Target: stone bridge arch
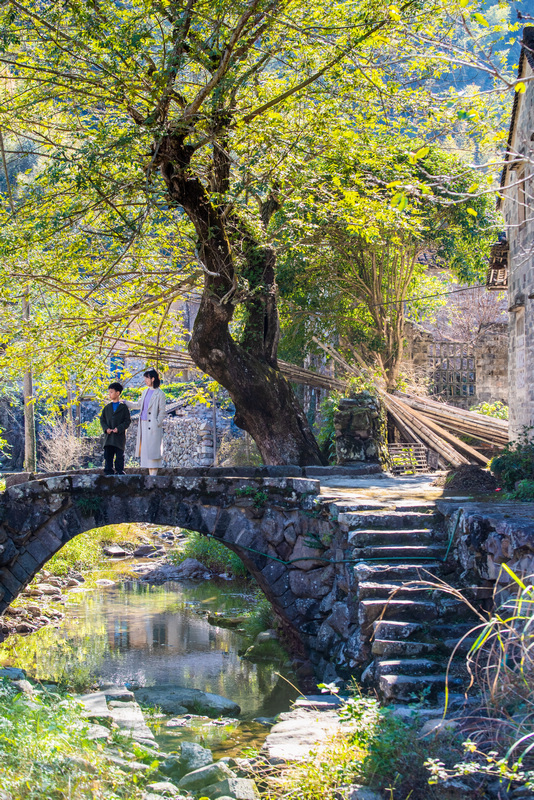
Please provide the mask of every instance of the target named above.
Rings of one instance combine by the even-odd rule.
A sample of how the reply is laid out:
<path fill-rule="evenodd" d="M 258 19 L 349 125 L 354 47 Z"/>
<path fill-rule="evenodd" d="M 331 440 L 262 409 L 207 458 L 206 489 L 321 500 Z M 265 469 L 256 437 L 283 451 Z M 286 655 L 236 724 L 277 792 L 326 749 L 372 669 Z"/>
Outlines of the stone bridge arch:
<path fill-rule="evenodd" d="M 131 474 L 109 477 L 102 474 L 64 474 L 26 482 L 8 488 L 0 497 L 0 615 L 51 557 L 74 537 L 88 530 L 113 524 L 143 522 L 184 528 L 215 537 L 240 557 L 270 602 L 283 627 L 290 648 L 301 663 L 301 675 L 311 674 L 308 657 L 317 671 L 324 675 L 331 645 L 321 641 L 321 625 L 338 605 L 340 612 L 340 637 L 346 641 L 357 620 L 357 609 L 350 609 L 350 575 L 343 557 L 347 546 L 347 535 L 330 515 L 329 506 L 319 501 L 319 481 L 302 478 L 282 477 L 243 478 L 214 475 L 191 476 L 169 471 L 162 475 Z"/>

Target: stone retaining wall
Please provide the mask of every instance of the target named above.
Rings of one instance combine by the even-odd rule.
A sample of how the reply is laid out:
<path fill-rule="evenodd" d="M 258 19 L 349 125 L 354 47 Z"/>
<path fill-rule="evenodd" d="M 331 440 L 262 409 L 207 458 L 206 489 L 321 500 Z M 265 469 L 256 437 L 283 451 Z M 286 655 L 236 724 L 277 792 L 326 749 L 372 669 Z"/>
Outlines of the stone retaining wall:
<path fill-rule="evenodd" d="M 466 585 L 470 581 L 480 586 L 496 587 L 501 590 L 500 599 L 510 593 L 504 588 L 511 584 L 511 578 L 502 567 L 503 562 L 516 574 L 523 579 L 534 575 L 534 503 L 519 503 L 515 502 L 489 503 L 439 501 L 436 506 L 444 514 L 449 531 L 454 534 L 453 550 L 457 562 L 463 570 Z"/>

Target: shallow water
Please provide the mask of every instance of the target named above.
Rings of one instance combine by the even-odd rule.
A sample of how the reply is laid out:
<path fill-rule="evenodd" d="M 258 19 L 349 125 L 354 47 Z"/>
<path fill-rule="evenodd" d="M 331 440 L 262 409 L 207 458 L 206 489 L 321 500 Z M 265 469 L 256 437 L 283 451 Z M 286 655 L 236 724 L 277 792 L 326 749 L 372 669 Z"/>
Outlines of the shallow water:
<path fill-rule="evenodd" d="M 243 637 L 235 631 L 210 625 L 205 618 L 208 612 L 223 611 L 230 615 L 238 615 L 252 608 L 257 601 L 248 588 L 239 587 L 235 582 L 221 583 L 206 582 L 199 584 L 169 583 L 157 587 L 135 580 L 125 580 L 109 588 L 97 588 L 81 593 L 69 593 L 64 618 L 57 628 L 45 627 L 26 637 L 10 637 L 0 647 L 0 664 L 23 667 L 31 677 L 41 681 L 65 682 L 81 691 L 95 682 L 128 683 L 143 685 L 172 684 L 219 694 L 232 699 L 242 707 L 239 727 L 218 725 L 203 718 L 194 719 L 187 727 L 168 728 L 164 718 L 157 737 L 164 749 L 173 749 L 180 738 L 198 741 L 228 754 L 240 751 L 245 745 L 258 747 L 268 730 L 251 720 L 257 716 L 272 716 L 288 708 L 297 693 L 277 672 L 281 668 L 267 663 L 253 664 L 239 657 L 237 652 L 244 644 Z"/>

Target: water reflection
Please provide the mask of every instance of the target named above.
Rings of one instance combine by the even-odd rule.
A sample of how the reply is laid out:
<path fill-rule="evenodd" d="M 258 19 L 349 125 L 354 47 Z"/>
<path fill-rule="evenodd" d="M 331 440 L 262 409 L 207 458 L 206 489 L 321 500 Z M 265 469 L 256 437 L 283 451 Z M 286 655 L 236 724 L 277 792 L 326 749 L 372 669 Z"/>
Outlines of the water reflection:
<path fill-rule="evenodd" d="M 99 588 L 82 594 L 71 594 L 65 610 L 65 618 L 58 628 L 44 628 L 26 637 L 10 637 L 0 648 L 0 663 L 25 668 L 29 675 L 39 680 L 63 681 L 80 691 L 96 680 L 137 683 L 141 685 L 174 684 L 220 694 L 238 702 L 242 709 L 242 718 L 273 714 L 286 709 L 294 692 L 285 682 L 281 684 L 273 666 L 269 664 L 252 664 L 236 655 L 243 638 L 235 631 L 211 626 L 205 618 L 206 612 L 219 611 L 239 615 L 253 606 L 255 598 L 245 590 L 237 592 L 235 584 L 216 585 L 208 583 L 190 585 L 171 583 L 156 588 L 131 580 L 106 589 Z"/>

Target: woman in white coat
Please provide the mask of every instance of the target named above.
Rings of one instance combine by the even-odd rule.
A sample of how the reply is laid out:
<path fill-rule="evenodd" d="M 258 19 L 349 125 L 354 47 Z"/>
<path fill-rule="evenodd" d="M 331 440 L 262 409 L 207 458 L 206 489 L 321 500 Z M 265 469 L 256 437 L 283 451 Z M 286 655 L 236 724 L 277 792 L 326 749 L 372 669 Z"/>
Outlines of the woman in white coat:
<path fill-rule="evenodd" d="M 137 402 L 125 401 L 127 406 L 131 409 L 140 409 L 135 455 L 140 458 L 140 466 L 149 469 L 149 474 L 156 475 L 158 469 L 162 464 L 162 450 L 163 424 L 165 417 L 166 396 L 160 388 L 160 379 L 157 370 L 151 369 L 143 373 L 146 386 Z"/>

